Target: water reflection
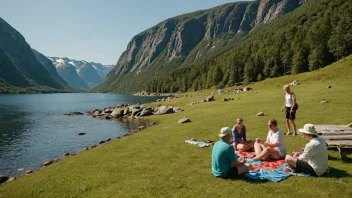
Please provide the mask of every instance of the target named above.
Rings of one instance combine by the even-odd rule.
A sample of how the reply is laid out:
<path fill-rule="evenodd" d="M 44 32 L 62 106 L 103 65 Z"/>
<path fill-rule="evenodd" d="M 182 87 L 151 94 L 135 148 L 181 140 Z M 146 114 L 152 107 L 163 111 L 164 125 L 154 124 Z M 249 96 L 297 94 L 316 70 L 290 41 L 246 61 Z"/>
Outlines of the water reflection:
<path fill-rule="evenodd" d="M 10 142 L 16 141 L 20 141 L 28 130 L 26 129 L 30 128 L 31 123 L 29 119 L 31 113 L 26 112 L 15 106 L 0 106 L 0 137 L 1 135 L 0 142 L 0 156 L 2 153 L 3 147 L 8 146 L 6 145 L 13 144 Z"/>
<path fill-rule="evenodd" d="M 38 94 L 36 95 L 0 95 L 0 175 L 22 175 L 26 169 L 36 169 L 40 167 L 43 162 L 49 159 L 54 159 L 61 158 L 65 152 L 76 153 L 81 151 L 89 145 L 96 144 L 101 140 L 109 138 L 115 138 L 124 134 L 130 129 L 138 127 L 141 124 L 137 122 L 121 123 L 109 120 L 94 119 L 89 116 L 65 116 L 62 114 L 74 111 L 78 111 L 85 112 L 89 110 L 122 104 L 131 104 L 155 101 L 158 98 L 148 97 L 144 98 L 127 95 L 111 94 Z M 85 136 L 76 136 L 80 132 L 86 132 Z M 23 171 L 17 171 L 23 168 Z"/>

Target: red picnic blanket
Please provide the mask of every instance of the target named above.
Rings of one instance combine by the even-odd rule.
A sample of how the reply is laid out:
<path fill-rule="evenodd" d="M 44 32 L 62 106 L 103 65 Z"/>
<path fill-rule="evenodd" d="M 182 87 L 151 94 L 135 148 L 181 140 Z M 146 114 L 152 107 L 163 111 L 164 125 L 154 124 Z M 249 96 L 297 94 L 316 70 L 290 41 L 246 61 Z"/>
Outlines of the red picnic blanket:
<path fill-rule="evenodd" d="M 276 170 L 284 164 L 285 164 L 285 160 L 272 160 L 268 161 L 261 161 L 263 162 L 259 165 L 253 165 L 252 163 L 252 171 L 260 170 L 261 169 L 272 170 Z M 248 152 L 236 151 L 236 154 L 241 158 L 246 157 L 250 159 L 254 157 L 255 155 L 255 153 L 253 152 Z"/>

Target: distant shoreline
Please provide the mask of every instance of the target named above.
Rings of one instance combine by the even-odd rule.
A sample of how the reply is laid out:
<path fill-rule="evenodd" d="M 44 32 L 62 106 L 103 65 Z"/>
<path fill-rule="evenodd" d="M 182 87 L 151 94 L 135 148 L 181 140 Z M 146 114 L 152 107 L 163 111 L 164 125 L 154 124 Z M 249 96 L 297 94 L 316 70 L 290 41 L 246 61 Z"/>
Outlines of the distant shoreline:
<path fill-rule="evenodd" d="M 168 97 L 172 97 L 178 95 L 175 93 L 154 93 L 146 92 L 142 91 L 144 92 L 138 92 L 130 93 L 131 95 L 136 96 L 147 96 L 152 97 L 159 96 Z"/>

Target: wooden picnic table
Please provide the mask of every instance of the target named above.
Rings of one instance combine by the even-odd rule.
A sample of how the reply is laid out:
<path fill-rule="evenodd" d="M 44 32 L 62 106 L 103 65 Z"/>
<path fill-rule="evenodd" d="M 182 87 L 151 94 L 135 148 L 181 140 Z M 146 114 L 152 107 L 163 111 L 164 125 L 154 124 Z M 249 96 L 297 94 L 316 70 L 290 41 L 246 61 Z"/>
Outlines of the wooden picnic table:
<path fill-rule="evenodd" d="M 337 148 L 339 151 L 341 158 L 341 160 L 345 160 L 347 157 L 347 155 L 352 153 L 352 139 L 343 140 L 339 139 L 334 139 L 330 140 L 327 140 L 325 141 L 327 144 L 329 148 Z"/>
<path fill-rule="evenodd" d="M 348 127 L 347 127 L 344 125 L 315 125 L 315 128 L 319 135 L 324 136 L 340 136 L 352 135 L 352 128 Z"/>
<path fill-rule="evenodd" d="M 327 135 L 319 136 L 325 140 L 352 140 L 352 134 L 350 135 Z"/>
<path fill-rule="evenodd" d="M 352 131 L 352 128 L 350 127 L 346 127 L 346 125 L 337 125 L 325 124 L 321 124 L 319 125 L 314 125 L 317 132 L 318 131 L 328 131 L 337 130 Z"/>
<path fill-rule="evenodd" d="M 317 133 L 321 136 L 350 136 L 352 135 L 352 131 L 350 132 L 326 132 L 322 131 L 324 132 L 319 132 Z"/>
<path fill-rule="evenodd" d="M 339 151 L 341 157 L 341 161 L 346 159 L 348 154 L 352 153 L 352 128 L 345 125 L 320 124 L 316 124 L 318 125 L 314 125 L 316 130 L 320 136 L 320 137 L 324 139 L 329 149 L 330 148 L 337 148 Z"/>

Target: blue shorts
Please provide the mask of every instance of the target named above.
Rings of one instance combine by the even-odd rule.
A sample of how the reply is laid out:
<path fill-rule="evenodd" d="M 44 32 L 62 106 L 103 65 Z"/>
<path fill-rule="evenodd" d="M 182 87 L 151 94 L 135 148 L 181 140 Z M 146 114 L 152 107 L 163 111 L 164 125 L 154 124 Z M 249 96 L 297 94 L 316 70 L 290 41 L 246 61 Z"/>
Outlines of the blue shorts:
<path fill-rule="evenodd" d="M 291 111 L 291 107 L 286 107 L 286 119 L 293 120 L 295 120 L 296 112 L 297 111 L 289 112 Z"/>

